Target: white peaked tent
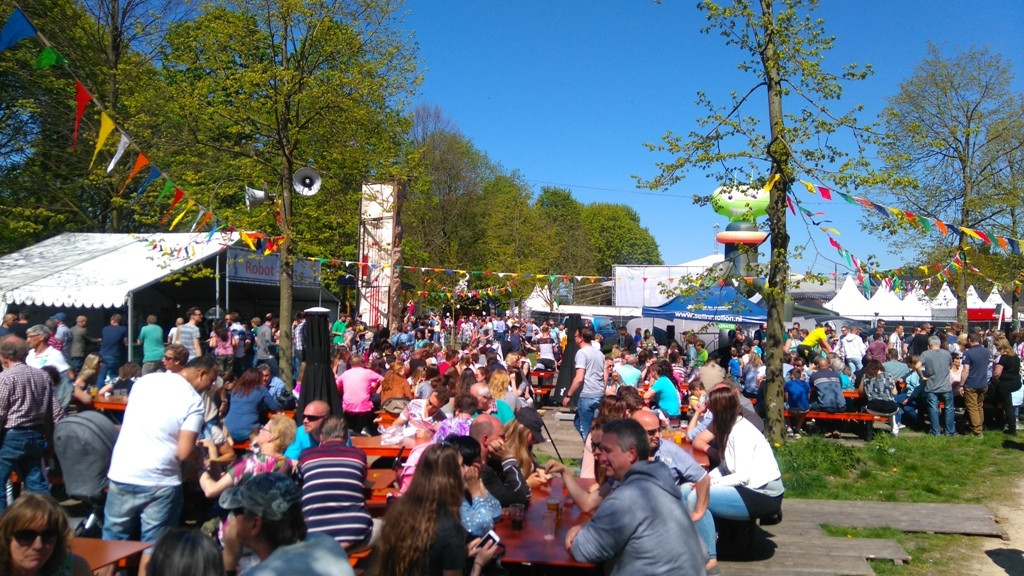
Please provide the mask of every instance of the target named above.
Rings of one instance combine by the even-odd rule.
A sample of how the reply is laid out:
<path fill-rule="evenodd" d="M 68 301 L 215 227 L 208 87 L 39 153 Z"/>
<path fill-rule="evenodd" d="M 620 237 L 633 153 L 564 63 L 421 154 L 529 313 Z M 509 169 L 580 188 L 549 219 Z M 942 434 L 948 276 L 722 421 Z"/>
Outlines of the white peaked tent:
<path fill-rule="evenodd" d="M 904 309 L 903 304 L 893 291 L 883 283 L 868 302 L 869 310 L 872 315 L 882 319 L 902 319 L 904 316 Z"/>
<path fill-rule="evenodd" d="M 858 284 L 848 275 L 845 279 L 840 289 L 834 297 L 828 302 L 823 305 L 826 309 L 832 310 L 838 315 L 853 319 L 868 320 L 873 317 L 868 301 L 862 294 L 859 289 Z"/>
<path fill-rule="evenodd" d="M 996 287 L 993 287 L 991 292 L 984 302 L 984 308 L 995 308 L 1000 304 L 1003 310 L 1009 310 L 1009 305 L 1003 300 Z"/>
<path fill-rule="evenodd" d="M 947 284 L 944 282 L 938 294 L 932 301 L 932 320 L 942 322 L 951 322 L 956 320 L 956 315 L 957 299 Z"/>
<path fill-rule="evenodd" d="M 920 287 L 906 294 L 902 300 L 903 306 L 903 316 L 909 320 L 928 320 L 932 318 L 932 311 L 931 300 Z"/>
<path fill-rule="evenodd" d="M 981 299 L 973 285 L 968 287 L 966 299 L 968 309 L 975 308 L 981 308 L 992 307 L 990 306 L 986 306 L 985 302 Z"/>

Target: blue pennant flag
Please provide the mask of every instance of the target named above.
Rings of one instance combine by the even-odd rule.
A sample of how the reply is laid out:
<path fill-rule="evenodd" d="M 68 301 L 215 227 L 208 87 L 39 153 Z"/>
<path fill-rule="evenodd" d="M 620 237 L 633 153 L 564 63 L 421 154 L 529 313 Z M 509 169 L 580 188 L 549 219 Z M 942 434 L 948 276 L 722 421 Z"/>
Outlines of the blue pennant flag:
<path fill-rule="evenodd" d="M 21 40 L 33 36 L 37 34 L 36 30 L 24 14 L 18 7 L 14 11 L 0 31 L 0 52 L 11 47 Z"/>

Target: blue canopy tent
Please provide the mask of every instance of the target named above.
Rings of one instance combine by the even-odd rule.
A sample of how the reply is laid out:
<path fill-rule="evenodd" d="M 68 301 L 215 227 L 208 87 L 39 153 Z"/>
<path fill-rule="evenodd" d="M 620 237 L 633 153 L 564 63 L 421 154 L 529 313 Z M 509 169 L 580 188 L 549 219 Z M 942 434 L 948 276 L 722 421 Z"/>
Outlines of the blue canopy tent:
<path fill-rule="evenodd" d="M 748 299 L 730 285 L 709 287 L 687 297 L 680 296 L 658 307 L 642 307 L 642 317 L 668 320 L 692 320 L 696 321 L 759 324 L 767 321 L 767 310 Z"/>

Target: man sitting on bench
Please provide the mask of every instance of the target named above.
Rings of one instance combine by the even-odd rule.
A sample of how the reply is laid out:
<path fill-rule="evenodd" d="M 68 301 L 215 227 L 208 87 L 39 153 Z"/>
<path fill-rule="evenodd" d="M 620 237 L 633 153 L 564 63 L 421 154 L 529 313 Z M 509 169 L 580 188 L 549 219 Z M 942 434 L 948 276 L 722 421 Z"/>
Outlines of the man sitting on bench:
<path fill-rule="evenodd" d="M 846 401 L 842 392 L 840 375 L 830 368 L 830 361 L 825 357 L 819 357 L 816 364 L 816 369 L 810 376 L 810 384 L 813 391 L 814 398 L 810 406 L 811 410 L 830 412 L 840 412 L 846 410 Z M 826 433 L 825 437 L 832 438 L 840 437 L 838 430 L 834 430 L 830 433 Z"/>

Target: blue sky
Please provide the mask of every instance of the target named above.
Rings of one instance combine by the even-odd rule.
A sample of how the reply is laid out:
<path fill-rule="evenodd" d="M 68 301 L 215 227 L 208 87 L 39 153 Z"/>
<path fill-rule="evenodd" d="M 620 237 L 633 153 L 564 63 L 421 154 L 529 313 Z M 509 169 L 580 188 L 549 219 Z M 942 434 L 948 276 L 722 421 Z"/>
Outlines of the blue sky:
<path fill-rule="evenodd" d="M 705 19 L 693 0 L 654 2 L 646 0 L 449 1 L 409 0 L 405 24 L 419 45 L 425 79 L 417 101 L 439 105 L 477 147 L 506 168 L 517 170 L 537 190 L 548 184 L 565 186 L 582 202 L 619 202 L 634 207 L 659 244 L 666 264 L 675 264 L 705 256 L 714 249 L 714 224 L 726 225 L 726 218 L 692 203 L 693 193 L 707 194 L 721 184 L 696 171 L 664 193 L 637 190 L 632 175 L 654 176 L 659 155 L 647 151 L 641 143 L 658 141 L 667 130 L 686 135 L 703 112 L 693 104 L 699 89 L 717 103 L 725 103 L 731 90 L 746 91 L 754 81 L 735 70 L 741 54 L 716 34 L 699 34 Z M 825 19 L 826 32 L 836 37 L 835 47 L 824 64 L 833 73 L 846 63 L 871 63 L 876 73 L 866 81 L 848 84 L 838 109 L 864 104 L 863 122 L 872 120 L 924 56 L 929 40 L 944 47 L 947 56 L 959 47 L 988 46 L 1015 64 L 1014 90 L 1024 93 L 1024 2 L 1009 0 L 967 3 L 948 0 L 824 0 L 816 15 Z M 861 261 L 874 254 L 884 268 L 900 266 L 906 258 L 888 253 L 890 243 L 860 226 L 861 208 L 841 202 L 814 202 L 799 192 L 811 210 L 823 211 L 841 233 L 837 240 Z M 789 227 L 793 246 L 813 242 L 793 270 L 831 273 L 839 259 L 823 233 L 791 216 Z M 757 99 L 750 113 L 762 113 L 764 106 Z"/>

